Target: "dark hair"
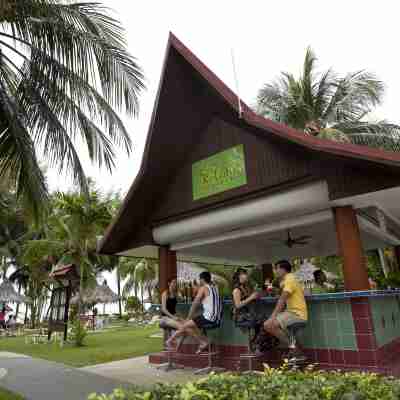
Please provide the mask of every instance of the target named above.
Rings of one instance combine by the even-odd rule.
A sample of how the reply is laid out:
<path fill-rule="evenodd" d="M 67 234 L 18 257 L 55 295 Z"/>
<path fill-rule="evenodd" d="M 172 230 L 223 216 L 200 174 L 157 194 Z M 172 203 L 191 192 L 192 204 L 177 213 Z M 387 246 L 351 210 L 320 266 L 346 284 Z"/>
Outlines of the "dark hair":
<path fill-rule="evenodd" d="M 206 271 L 204 271 L 200 273 L 199 278 L 200 279 L 204 280 L 207 284 L 211 283 L 211 276 L 210 272 Z"/>
<path fill-rule="evenodd" d="M 276 267 L 284 269 L 287 273 L 290 273 L 292 271 L 292 267 L 289 261 L 285 260 L 281 260 L 276 263 Z"/>
<path fill-rule="evenodd" d="M 324 271 L 320 269 L 318 269 L 313 272 L 314 280 L 318 280 L 316 279 L 324 277 L 326 278 L 326 275 Z"/>
<path fill-rule="evenodd" d="M 240 279 L 240 275 L 243 274 L 248 274 L 247 270 L 243 268 L 238 268 L 233 275 L 232 280 L 233 284 L 233 288 L 238 288 L 241 286 Z"/>

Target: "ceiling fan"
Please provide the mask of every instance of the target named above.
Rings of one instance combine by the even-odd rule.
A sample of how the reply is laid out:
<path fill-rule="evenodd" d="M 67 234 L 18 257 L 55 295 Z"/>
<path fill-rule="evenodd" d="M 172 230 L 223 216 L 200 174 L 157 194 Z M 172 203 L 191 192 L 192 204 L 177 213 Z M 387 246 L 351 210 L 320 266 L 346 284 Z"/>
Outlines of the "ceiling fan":
<path fill-rule="evenodd" d="M 308 244 L 309 242 L 312 238 L 312 236 L 306 235 L 301 236 L 297 237 L 292 237 L 290 229 L 287 232 L 287 239 L 285 240 L 274 238 L 269 239 L 267 240 L 282 243 L 288 247 L 289 248 L 291 248 L 296 245 L 302 246 Z"/>

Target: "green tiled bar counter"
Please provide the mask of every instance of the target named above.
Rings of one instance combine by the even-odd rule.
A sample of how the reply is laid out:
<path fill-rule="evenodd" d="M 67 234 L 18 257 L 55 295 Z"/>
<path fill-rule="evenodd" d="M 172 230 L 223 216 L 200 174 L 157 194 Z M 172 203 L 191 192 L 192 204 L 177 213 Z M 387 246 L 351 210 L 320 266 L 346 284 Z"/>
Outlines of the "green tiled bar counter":
<path fill-rule="evenodd" d="M 358 369 L 386 373 L 399 373 L 392 369 L 397 357 L 400 357 L 400 290 L 390 291 L 371 291 L 322 294 L 307 296 L 307 302 L 309 314 L 309 322 L 303 333 L 301 343 L 310 361 L 325 369 Z M 211 331 L 209 336 L 218 349 L 219 355 L 216 362 L 219 366 L 232 370 L 247 369 L 246 361 L 241 361 L 240 355 L 247 352 L 248 337 L 246 333 L 235 327 L 231 317 L 232 302 L 227 299 L 224 303 L 224 314 L 221 328 L 215 331 Z M 206 357 L 195 355 L 195 344 L 185 342 L 180 353 L 174 354 L 173 358 L 182 365 L 194 367 L 202 367 L 207 363 Z M 257 313 L 263 315 L 265 319 L 270 315 L 276 302 L 276 298 L 265 298 L 257 302 Z M 261 368 L 263 363 L 277 365 L 281 362 L 283 349 L 275 349 L 268 353 L 264 359 L 260 359 L 255 365 Z M 163 361 L 163 355 L 159 353 L 150 356 L 150 362 L 159 363 Z M 190 304 L 180 304 L 178 310 L 184 316 L 187 312 Z"/>

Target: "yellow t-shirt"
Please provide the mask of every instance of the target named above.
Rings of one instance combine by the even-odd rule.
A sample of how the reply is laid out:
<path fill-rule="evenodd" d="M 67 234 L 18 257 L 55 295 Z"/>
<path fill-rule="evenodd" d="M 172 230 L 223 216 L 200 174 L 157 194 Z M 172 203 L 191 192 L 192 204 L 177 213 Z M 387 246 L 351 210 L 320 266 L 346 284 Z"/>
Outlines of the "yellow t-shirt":
<path fill-rule="evenodd" d="M 302 286 L 301 285 L 292 273 L 288 273 L 285 277 L 281 284 L 281 289 L 289 294 L 287 301 L 287 311 L 296 314 L 300 318 L 306 320 L 308 319 L 307 307 Z"/>

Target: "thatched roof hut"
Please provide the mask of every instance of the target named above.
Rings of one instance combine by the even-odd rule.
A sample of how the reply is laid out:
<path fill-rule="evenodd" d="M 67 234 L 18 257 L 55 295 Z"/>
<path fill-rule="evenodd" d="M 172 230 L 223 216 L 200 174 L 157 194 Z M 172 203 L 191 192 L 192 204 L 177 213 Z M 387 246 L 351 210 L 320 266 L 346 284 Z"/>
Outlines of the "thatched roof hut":
<path fill-rule="evenodd" d="M 119 296 L 111 290 L 106 281 L 104 281 L 102 285 L 97 285 L 93 288 L 88 288 L 84 290 L 81 295 L 82 301 L 85 304 L 106 304 L 115 303 L 119 301 Z M 79 301 L 79 292 L 71 300 L 71 304 L 77 304 Z"/>

